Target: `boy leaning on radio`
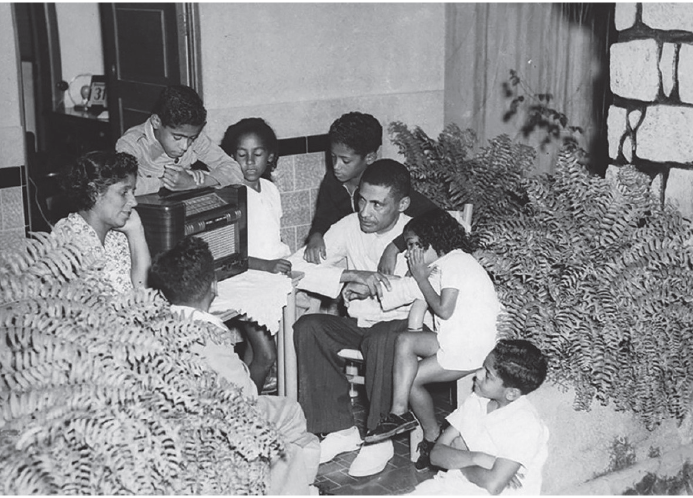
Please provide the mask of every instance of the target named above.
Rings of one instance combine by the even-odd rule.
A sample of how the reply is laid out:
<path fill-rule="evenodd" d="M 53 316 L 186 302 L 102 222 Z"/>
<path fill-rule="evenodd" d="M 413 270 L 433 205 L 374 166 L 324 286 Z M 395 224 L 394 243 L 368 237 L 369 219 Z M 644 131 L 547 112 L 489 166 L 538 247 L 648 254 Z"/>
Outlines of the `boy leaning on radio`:
<path fill-rule="evenodd" d="M 237 162 L 226 154 L 221 148 L 210 140 L 203 131 L 206 122 L 207 112 L 200 97 L 192 88 L 182 85 L 175 85 L 164 88 L 155 104 L 150 117 L 143 123 L 127 130 L 116 143 L 116 151 L 126 152 L 136 157 L 139 165 L 138 174 L 138 194 L 147 194 L 156 192 L 163 187 L 173 191 L 189 190 L 204 187 L 217 187 L 243 183 L 243 175 Z"/>

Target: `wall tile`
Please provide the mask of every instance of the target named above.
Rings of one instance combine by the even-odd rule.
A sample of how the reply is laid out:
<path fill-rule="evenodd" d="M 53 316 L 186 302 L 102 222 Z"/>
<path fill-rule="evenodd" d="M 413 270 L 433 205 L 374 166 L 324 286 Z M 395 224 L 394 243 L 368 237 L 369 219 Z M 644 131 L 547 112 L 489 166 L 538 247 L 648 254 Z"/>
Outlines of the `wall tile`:
<path fill-rule="evenodd" d="M 310 229 L 310 223 L 305 225 L 300 225 L 296 227 L 296 231 L 297 247 L 296 249 L 304 245 L 304 241 L 308 234 Z"/>
<path fill-rule="evenodd" d="M 23 204 L 22 187 L 12 187 L 10 188 L 0 189 L 0 209 L 2 213 L 2 230 L 19 228 L 23 229 L 25 225 Z"/>
<path fill-rule="evenodd" d="M 307 189 L 302 191 L 283 193 L 281 197 L 283 213 L 284 226 L 288 227 L 293 226 L 310 223 L 310 212 L 309 208 L 310 198 L 310 193 Z"/>
<path fill-rule="evenodd" d="M 319 152 L 296 156 L 296 166 L 295 170 L 296 180 L 296 184 L 302 188 L 308 188 L 319 187 L 320 183 L 326 172 L 325 154 Z"/>
<path fill-rule="evenodd" d="M 689 220 L 693 220 L 693 171 L 680 169 L 676 168 L 672 168 L 669 172 L 669 177 L 666 185 L 665 196 L 668 201 L 676 204 L 682 215 Z"/>
<path fill-rule="evenodd" d="M 296 231 L 295 227 L 289 227 L 287 228 L 282 228 L 280 231 L 280 235 L 283 242 L 287 244 L 290 248 L 292 253 L 296 251 Z"/>
<path fill-rule="evenodd" d="M 9 250 L 13 250 L 19 248 L 24 241 L 26 237 L 25 230 L 24 228 L 13 228 L 15 229 L 4 230 L 0 230 L 0 252 Z"/>
<path fill-rule="evenodd" d="M 277 167 L 273 173 L 273 180 L 280 192 L 290 192 L 295 190 L 295 180 L 294 167 L 295 161 L 294 156 L 286 156 L 284 157 L 280 157 L 278 161 Z"/>

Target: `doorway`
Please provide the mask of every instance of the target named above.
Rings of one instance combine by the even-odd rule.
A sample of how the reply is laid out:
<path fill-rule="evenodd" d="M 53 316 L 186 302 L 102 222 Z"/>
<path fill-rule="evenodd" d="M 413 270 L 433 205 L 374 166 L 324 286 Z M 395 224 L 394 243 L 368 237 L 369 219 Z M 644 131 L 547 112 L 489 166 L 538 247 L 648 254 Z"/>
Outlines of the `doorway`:
<path fill-rule="evenodd" d="M 67 205 L 61 198 L 57 186 L 61 170 L 87 151 L 109 149 L 126 129 L 145 120 L 158 93 L 165 85 L 188 84 L 200 92 L 199 47 L 197 5 L 190 4 L 98 4 L 102 34 L 107 96 L 106 112 L 97 115 L 74 109 L 72 99 L 65 99 L 69 84 L 64 81 L 61 67 L 60 26 L 55 4 L 39 3 L 13 4 L 22 71 L 20 75 L 24 106 L 24 124 L 27 147 L 28 196 L 25 200 L 30 231 L 50 231 L 53 224 L 67 214 Z M 148 50 L 141 50 L 145 42 Z"/>

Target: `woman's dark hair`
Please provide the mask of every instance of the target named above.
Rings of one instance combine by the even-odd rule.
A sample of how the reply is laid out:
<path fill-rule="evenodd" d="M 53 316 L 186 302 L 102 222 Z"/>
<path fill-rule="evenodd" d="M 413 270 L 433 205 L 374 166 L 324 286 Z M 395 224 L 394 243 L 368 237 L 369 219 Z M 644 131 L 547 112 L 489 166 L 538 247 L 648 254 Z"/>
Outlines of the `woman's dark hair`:
<path fill-rule="evenodd" d="M 473 253 L 476 248 L 474 242 L 460 223 L 446 211 L 441 209 L 433 209 L 410 220 L 405 226 L 403 232 L 409 231 L 418 236 L 424 250 L 431 246 L 440 255 L 446 254 L 455 249 L 460 249 L 468 253 Z"/>
<path fill-rule="evenodd" d="M 112 185 L 125 180 L 132 175 L 137 176 L 138 164 L 135 157 L 127 153 L 120 153 L 113 151 L 93 151 L 85 154 L 63 172 L 61 176 L 61 185 L 65 198 L 70 204 L 73 211 L 89 210 L 94 206 L 99 195 L 103 193 Z"/>
<path fill-rule="evenodd" d="M 278 139 L 273 129 L 261 118 L 253 117 L 251 118 L 245 118 L 228 127 L 220 145 L 226 154 L 233 157 L 235 153 L 241 138 L 244 136 L 252 133 L 257 135 L 268 152 L 273 155 L 272 161 L 268 163 L 268 166 L 261 177 L 271 180 L 271 172 L 277 167 L 278 153 Z"/>
<path fill-rule="evenodd" d="M 492 352 L 494 356 L 494 367 L 498 375 L 502 379 L 504 387 L 517 388 L 523 394 L 528 394 L 538 388 L 545 380 L 548 368 L 547 361 L 541 350 L 527 340 L 519 339 L 507 339 L 498 341 Z"/>
<path fill-rule="evenodd" d="M 167 127 L 175 128 L 183 125 L 200 126 L 204 126 L 206 122 L 207 113 L 202 100 L 197 93 L 191 87 L 183 85 L 173 85 L 163 89 L 158 98 L 152 110 L 152 114 L 158 115 L 163 125 Z"/>

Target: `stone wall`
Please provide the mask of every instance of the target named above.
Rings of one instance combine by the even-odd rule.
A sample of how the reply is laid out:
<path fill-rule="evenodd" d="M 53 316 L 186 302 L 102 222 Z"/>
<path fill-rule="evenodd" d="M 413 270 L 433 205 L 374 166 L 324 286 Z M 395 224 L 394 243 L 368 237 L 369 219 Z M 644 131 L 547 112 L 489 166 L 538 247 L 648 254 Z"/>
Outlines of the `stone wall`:
<path fill-rule="evenodd" d="M 654 187 L 664 201 L 675 203 L 686 220 L 693 220 L 693 3 L 616 3 L 615 26 L 618 33 L 617 41 L 610 48 L 610 84 L 614 97 L 608 118 L 609 153 L 613 168 L 627 164 L 633 164 L 650 174 L 654 180 Z"/>

